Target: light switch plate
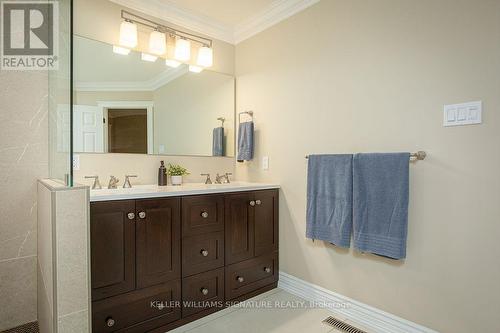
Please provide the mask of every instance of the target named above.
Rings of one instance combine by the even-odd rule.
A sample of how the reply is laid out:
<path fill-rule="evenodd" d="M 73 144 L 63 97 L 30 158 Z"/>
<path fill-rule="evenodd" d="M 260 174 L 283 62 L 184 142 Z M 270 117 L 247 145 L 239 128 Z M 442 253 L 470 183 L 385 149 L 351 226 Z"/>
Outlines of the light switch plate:
<path fill-rule="evenodd" d="M 72 167 L 74 171 L 76 171 L 80 170 L 80 155 L 74 154 L 76 155 L 73 155 Z"/>
<path fill-rule="evenodd" d="M 459 126 L 477 124 L 482 124 L 482 101 L 475 101 L 477 102 L 461 103 L 463 104 L 445 105 L 444 108 L 444 119 L 443 126 L 447 127 L 452 126 Z"/>
<path fill-rule="evenodd" d="M 264 156 L 262 159 L 262 169 L 264 170 L 268 170 L 269 168 L 269 158 L 268 156 Z"/>

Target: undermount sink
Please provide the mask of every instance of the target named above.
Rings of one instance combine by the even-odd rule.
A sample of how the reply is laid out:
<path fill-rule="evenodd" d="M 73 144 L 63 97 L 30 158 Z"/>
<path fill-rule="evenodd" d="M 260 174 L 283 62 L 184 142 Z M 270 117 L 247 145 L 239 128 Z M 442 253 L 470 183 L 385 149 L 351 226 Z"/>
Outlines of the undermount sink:
<path fill-rule="evenodd" d="M 163 197 L 185 195 L 194 195 L 212 193 L 237 192 L 242 191 L 279 188 L 277 184 L 267 184 L 235 181 L 230 183 L 220 184 L 186 183 L 179 186 L 174 186 L 170 185 L 166 186 L 150 185 L 135 185 L 131 188 L 125 188 L 119 187 L 115 189 L 106 189 L 108 188 L 90 190 L 90 201 L 120 200 L 146 198 Z"/>

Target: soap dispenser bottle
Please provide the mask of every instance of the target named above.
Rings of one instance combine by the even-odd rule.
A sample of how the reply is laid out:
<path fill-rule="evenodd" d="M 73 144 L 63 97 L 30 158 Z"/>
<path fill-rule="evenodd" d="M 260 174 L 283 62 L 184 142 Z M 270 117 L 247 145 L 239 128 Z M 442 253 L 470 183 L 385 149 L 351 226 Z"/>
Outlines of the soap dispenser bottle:
<path fill-rule="evenodd" d="M 167 171 L 163 161 L 161 161 L 161 166 L 159 167 L 158 176 L 158 186 L 166 186 L 167 184 Z"/>

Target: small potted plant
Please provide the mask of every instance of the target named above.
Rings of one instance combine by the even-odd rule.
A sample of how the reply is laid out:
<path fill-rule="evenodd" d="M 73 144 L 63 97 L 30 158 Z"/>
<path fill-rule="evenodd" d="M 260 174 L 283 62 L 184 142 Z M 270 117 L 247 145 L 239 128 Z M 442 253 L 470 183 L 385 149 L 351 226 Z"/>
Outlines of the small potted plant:
<path fill-rule="evenodd" d="M 172 185 L 178 185 L 176 186 L 182 185 L 183 180 L 183 176 L 188 175 L 189 175 L 189 173 L 186 168 L 183 167 L 179 165 L 175 165 L 169 164 L 167 171 L 167 174 L 171 177 L 171 181 Z"/>

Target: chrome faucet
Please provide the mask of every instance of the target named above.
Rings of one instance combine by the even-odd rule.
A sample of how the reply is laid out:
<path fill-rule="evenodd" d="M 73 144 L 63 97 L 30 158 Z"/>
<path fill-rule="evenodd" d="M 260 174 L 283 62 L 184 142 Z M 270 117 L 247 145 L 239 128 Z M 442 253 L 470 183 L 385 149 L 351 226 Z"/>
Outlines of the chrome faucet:
<path fill-rule="evenodd" d="M 132 188 L 132 184 L 130 182 L 130 178 L 136 178 L 139 176 L 135 175 L 125 175 L 125 180 L 123 186 L 123 188 Z"/>
<path fill-rule="evenodd" d="M 225 174 L 221 176 L 217 173 L 215 183 L 218 184 L 225 184 L 223 183 L 229 184 L 230 182 L 229 176 L 233 174 L 231 173 L 225 173 Z"/>
<path fill-rule="evenodd" d="M 93 185 L 92 185 L 91 189 L 102 189 L 102 187 L 100 183 L 99 178 L 98 176 L 85 176 L 85 179 L 94 179 Z"/>
<path fill-rule="evenodd" d="M 117 187 L 117 185 L 119 181 L 119 179 L 113 176 L 113 175 L 109 176 L 111 177 L 108 184 L 108 189 L 116 189 Z"/>
<path fill-rule="evenodd" d="M 205 176 L 207 177 L 205 181 L 205 184 L 212 184 L 212 181 L 210 177 L 210 174 L 206 173 L 208 174 L 200 174 L 201 176 Z"/>

